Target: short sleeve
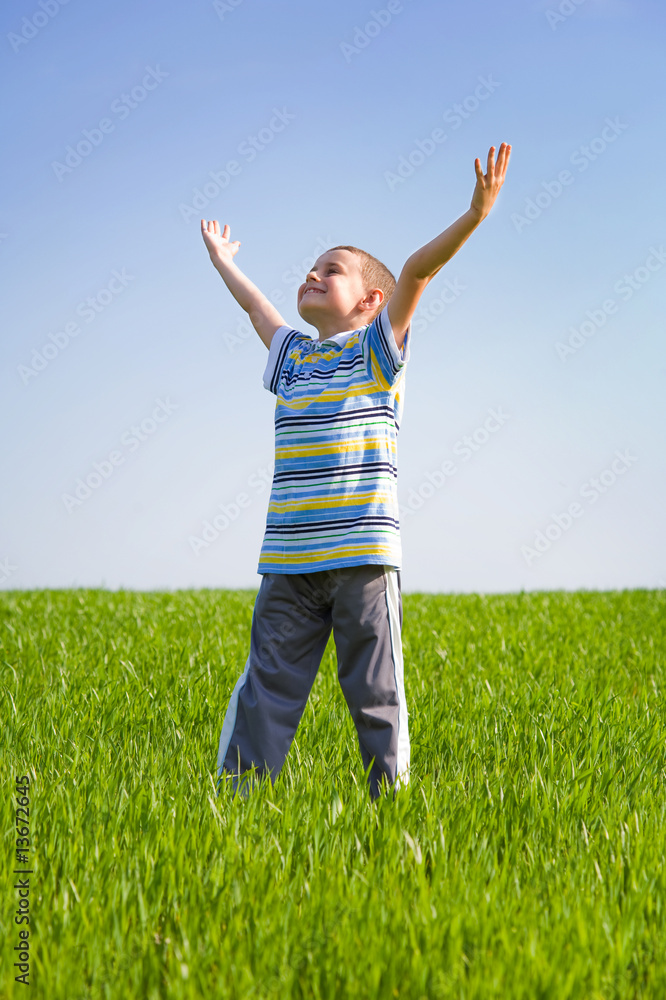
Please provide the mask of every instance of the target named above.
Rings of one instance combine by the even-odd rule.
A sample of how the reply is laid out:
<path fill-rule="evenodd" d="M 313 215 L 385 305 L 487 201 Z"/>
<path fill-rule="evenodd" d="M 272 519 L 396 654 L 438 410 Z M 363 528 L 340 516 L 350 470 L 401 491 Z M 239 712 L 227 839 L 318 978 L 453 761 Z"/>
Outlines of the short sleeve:
<path fill-rule="evenodd" d="M 281 326 L 275 332 L 271 341 L 267 364 L 263 376 L 263 386 L 273 393 L 277 395 L 281 372 L 291 344 L 298 338 L 305 336 L 294 329 L 287 326 Z"/>
<path fill-rule="evenodd" d="M 398 349 L 386 307 L 385 307 L 360 336 L 360 345 L 368 372 L 378 384 L 390 387 L 396 382 L 409 358 L 410 346 L 411 323 L 407 330 L 402 348 Z"/>

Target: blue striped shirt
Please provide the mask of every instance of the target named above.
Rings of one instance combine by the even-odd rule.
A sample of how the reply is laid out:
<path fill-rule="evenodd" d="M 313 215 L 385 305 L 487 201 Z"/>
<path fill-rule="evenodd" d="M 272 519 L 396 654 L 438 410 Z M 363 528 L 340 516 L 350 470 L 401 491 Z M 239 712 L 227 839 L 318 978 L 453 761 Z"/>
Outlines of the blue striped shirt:
<path fill-rule="evenodd" d="M 323 342 L 283 325 L 273 334 L 263 385 L 277 396 L 275 415 L 275 467 L 258 572 L 301 573 L 372 563 L 401 568 L 397 489 L 397 438 L 402 412 L 405 370 L 409 355 L 409 328 L 401 351 L 398 349 L 385 308 L 368 327 L 335 335 Z"/>

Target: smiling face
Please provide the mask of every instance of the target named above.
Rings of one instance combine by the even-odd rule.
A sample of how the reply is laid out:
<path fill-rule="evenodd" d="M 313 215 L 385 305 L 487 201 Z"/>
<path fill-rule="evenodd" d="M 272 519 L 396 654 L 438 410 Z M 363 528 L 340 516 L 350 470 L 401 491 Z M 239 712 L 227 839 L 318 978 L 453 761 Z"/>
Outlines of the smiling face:
<path fill-rule="evenodd" d="M 318 329 L 321 339 L 367 324 L 381 303 L 383 295 L 378 289 L 366 290 L 360 266 L 360 260 L 357 255 L 346 250 L 330 250 L 321 255 L 308 273 L 305 281 L 298 290 L 297 305 L 300 317 Z"/>

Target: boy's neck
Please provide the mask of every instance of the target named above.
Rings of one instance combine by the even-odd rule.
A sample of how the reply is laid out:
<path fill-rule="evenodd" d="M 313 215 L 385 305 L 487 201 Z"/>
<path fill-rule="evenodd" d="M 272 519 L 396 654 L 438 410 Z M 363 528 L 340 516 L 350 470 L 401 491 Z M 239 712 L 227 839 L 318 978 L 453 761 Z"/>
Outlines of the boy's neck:
<path fill-rule="evenodd" d="M 310 324 L 318 330 L 318 340 L 320 343 L 330 339 L 338 334 L 350 332 L 365 327 L 372 321 L 364 314 L 337 320 L 333 319 L 327 322 L 321 322 L 318 327 L 313 323 Z"/>

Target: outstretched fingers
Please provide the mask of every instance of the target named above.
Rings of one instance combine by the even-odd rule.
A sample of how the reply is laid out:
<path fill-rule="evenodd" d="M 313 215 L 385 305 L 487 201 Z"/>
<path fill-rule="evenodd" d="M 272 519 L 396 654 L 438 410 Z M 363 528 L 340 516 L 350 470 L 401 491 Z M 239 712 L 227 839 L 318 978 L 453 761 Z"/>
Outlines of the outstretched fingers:
<path fill-rule="evenodd" d="M 496 167 L 496 174 L 499 179 L 503 179 L 509 160 L 511 150 L 511 146 L 506 143 L 502 143 L 498 157 Z"/>
<path fill-rule="evenodd" d="M 480 159 L 476 157 L 475 164 L 475 168 L 477 179 L 485 185 L 486 180 L 492 182 L 493 179 L 502 177 L 505 171 L 511 147 L 502 142 L 496 159 L 495 157 L 496 147 L 490 147 L 487 160 L 487 173 L 484 175 Z"/>
<path fill-rule="evenodd" d="M 502 177 L 505 174 L 509 161 L 511 153 L 511 148 L 512 148 L 510 144 L 505 144 L 504 157 L 502 164 Z"/>
<path fill-rule="evenodd" d="M 201 225 L 202 231 L 211 235 L 219 236 L 223 239 L 228 241 L 230 234 L 230 228 L 228 224 L 225 224 L 222 232 L 218 220 L 209 220 L 201 219 Z"/>

